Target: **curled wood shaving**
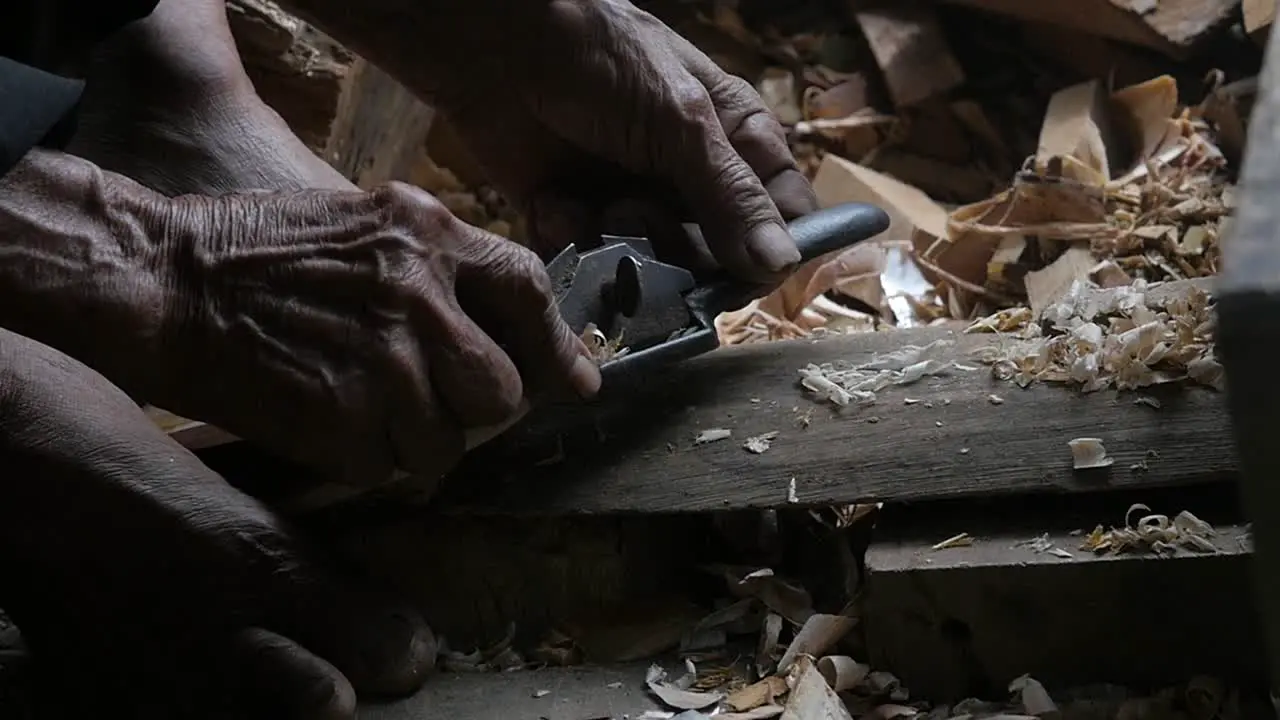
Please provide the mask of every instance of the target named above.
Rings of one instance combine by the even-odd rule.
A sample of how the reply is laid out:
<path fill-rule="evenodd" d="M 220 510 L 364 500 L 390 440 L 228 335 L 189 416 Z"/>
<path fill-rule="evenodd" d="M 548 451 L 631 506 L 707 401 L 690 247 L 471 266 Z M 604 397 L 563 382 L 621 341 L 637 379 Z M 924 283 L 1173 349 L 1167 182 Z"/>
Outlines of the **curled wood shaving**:
<path fill-rule="evenodd" d="M 1102 440 L 1098 438 L 1076 438 L 1068 442 L 1072 455 L 1073 469 L 1079 470 L 1088 469 L 1098 469 L 1108 467 L 1114 464 L 1114 459 L 1107 456 Z"/>
<path fill-rule="evenodd" d="M 1126 511 L 1124 527 L 1106 530 L 1100 525 L 1085 536 L 1080 549 L 1097 553 L 1146 552 L 1161 554 L 1174 554 L 1180 548 L 1202 553 L 1215 553 L 1219 551 L 1212 539 L 1217 533 L 1211 525 L 1185 510 L 1172 518 L 1165 515 L 1152 513 L 1147 505 L 1135 504 Z"/>
<path fill-rule="evenodd" d="M 627 354 L 628 348 L 622 346 L 622 338 L 609 339 L 594 323 L 588 323 L 584 329 L 580 339 L 584 342 L 592 358 L 598 365 L 621 357 Z"/>
<path fill-rule="evenodd" d="M 697 678 L 696 670 L 692 669 L 679 679 L 672 681 L 667 680 L 667 672 L 660 666 L 655 664 L 650 667 L 646 675 L 646 684 L 651 693 L 669 707 L 685 710 L 699 710 L 719 703 L 725 697 L 721 692 L 701 692 L 690 690 Z"/>
<path fill-rule="evenodd" d="M 1028 324 L 1015 333 L 1014 342 L 989 345 L 975 351 L 975 359 L 989 366 L 996 377 L 1026 387 L 1036 381 L 1069 384 L 1090 392 L 1112 387 L 1122 390 L 1132 390 L 1170 382 L 1190 381 L 1220 390 L 1224 389 L 1224 373 L 1214 353 L 1215 318 L 1209 295 L 1193 286 L 1158 303 L 1149 298 L 1147 285 L 1140 280 L 1127 287 L 1101 289 L 1087 281 L 1076 281 L 1065 297 L 1045 310 L 1046 329 Z M 974 325 L 993 323 L 989 318 Z"/>

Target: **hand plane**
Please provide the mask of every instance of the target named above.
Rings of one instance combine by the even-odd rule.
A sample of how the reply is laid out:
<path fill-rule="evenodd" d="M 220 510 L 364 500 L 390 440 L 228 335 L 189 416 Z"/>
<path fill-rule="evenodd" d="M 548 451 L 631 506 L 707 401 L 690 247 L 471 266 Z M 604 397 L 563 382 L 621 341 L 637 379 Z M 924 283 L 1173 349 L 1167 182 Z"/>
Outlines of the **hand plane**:
<path fill-rule="evenodd" d="M 642 373 L 713 350 L 719 345 L 713 322 L 720 313 L 736 310 L 771 291 L 772 287 L 740 282 L 722 273 L 699 281 L 689 270 L 659 261 L 649 240 L 641 237 L 602 236 L 600 246 L 582 253 L 572 244 L 546 264 L 562 317 L 581 337 L 591 326 L 621 350 L 600 365 L 605 385 L 618 376 Z M 889 227 L 890 219 L 884 211 L 868 204 L 850 203 L 836 206 L 796 219 L 787 226 L 805 262 L 878 235 Z"/>

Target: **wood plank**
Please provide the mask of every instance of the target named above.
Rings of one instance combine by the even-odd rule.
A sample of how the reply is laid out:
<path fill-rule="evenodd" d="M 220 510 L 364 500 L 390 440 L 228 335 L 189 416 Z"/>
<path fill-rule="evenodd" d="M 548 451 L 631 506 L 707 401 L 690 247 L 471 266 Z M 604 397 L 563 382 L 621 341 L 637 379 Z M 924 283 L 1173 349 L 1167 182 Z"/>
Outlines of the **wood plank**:
<path fill-rule="evenodd" d="M 1165 406 L 1158 412 L 1106 391 L 1085 395 L 1068 388 L 1037 384 L 1025 390 L 993 379 L 986 371 L 962 372 L 914 387 L 886 389 L 876 406 L 839 412 L 816 405 L 797 388 L 797 370 L 808 363 L 861 362 L 903 346 L 947 338 L 956 342 L 956 357 L 994 341 L 990 338 L 932 329 L 728 348 L 645 380 L 643 387 L 600 399 L 601 403 L 521 428 L 465 464 L 458 476 L 470 481 L 447 483 L 442 496 L 468 512 L 625 512 L 700 511 L 787 506 L 789 481 L 795 479 L 795 502 L 804 505 L 1026 493 L 1089 492 L 1125 486 L 1176 484 L 1229 477 L 1236 468 L 1222 396 L 1212 391 L 1190 386 L 1158 394 Z M 1072 472 L 1066 442 L 1081 436 L 1102 437 L 1116 465 L 1095 475 Z M 767 453 L 756 455 L 742 450 L 746 438 L 775 431 L 780 433 Z M 709 427 L 731 429 L 732 438 L 698 447 L 692 441 Z M 1136 474 L 1127 469 L 1153 450 L 1161 456 L 1147 473 Z M 555 454 L 558 434 L 565 459 L 555 464 L 533 465 Z M 997 407 L 987 397 L 996 392 L 1006 401 Z M 812 410 L 810 425 L 802 428 L 800 420 Z M 928 401 L 906 405 L 907 398 Z"/>
<path fill-rule="evenodd" d="M 1041 22 L 1075 29 L 1089 34 L 1153 48 L 1173 57 L 1185 58 L 1201 43 L 1229 25 L 1242 0 L 1162 0 L 1158 2 L 1134 2 L 1130 0 L 1038 0 L 1034 2 L 1023 0 L 942 0 L 1032 22 Z"/>
<path fill-rule="evenodd" d="M 406 180 L 422 146 L 426 140 L 435 116 L 434 110 L 422 102 L 401 84 L 364 59 L 358 59 L 352 68 L 349 79 L 337 101 L 336 116 L 325 149 L 325 157 L 341 172 L 358 186 L 366 189 L 391 180 Z"/>
<path fill-rule="evenodd" d="M 869 592 L 861 615 L 871 665 L 895 674 L 917 696 L 937 701 L 996 696 L 1013 679 L 1026 673 L 1055 688 L 1103 682 L 1139 687 L 1158 687 L 1180 683 L 1197 674 L 1228 678 L 1234 683 L 1266 682 L 1266 658 L 1253 605 L 1249 533 L 1234 509 L 1235 492 L 1209 487 L 1202 493 L 1169 490 L 1085 503 L 1088 513 L 1053 502 L 1031 511 L 1022 503 L 995 503 L 986 508 L 950 503 L 946 509 L 909 508 L 883 513 L 865 557 Z M 1185 509 L 1215 524 L 1216 555 L 1183 550 L 1170 557 L 1131 554 L 1099 556 L 1081 548 L 1081 535 L 1098 525 L 1123 527 L 1125 510 L 1135 500 L 1171 516 Z M 972 545 L 934 550 L 935 544 L 963 531 L 975 538 Z"/>
<path fill-rule="evenodd" d="M 286 12 L 270 0 L 232 0 L 227 4 L 228 20 L 246 71 L 262 99 L 277 112 L 306 145 L 358 186 L 367 187 L 390 180 L 405 180 L 427 136 L 435 112 L 399 83 L 306 22 Z"/>
<path fill-rule="evenodd" d="M 245 69 L 262 99 L 278 113 L 307 146 L 318 153 L 323 153 L 329 141 L 330 131 L 339 111 L 337 103 L 357 58 L 335 41 L 284 11 L 270 0 L 230 0 L 227 4 L 228 21 Z"/>
<path fill-rule="evenodd" d="M 1146 393 L 1162 400 L 1161 410 L 1133 403 L 1133 396 L 1106 391 L 1088 394 L 1062 386 L 1036 384 L 1026 389 L 995 379 L 983 368 L 884 389 L 876 405 L 839 409 L 817 402 L 798 386 L 798 370 L 809 363 L 862 363 L 905 346 L 950 341 L 946 358 L 968 363 L 971 351 L 1003 340 L 993 335 L 963 335 L 953 328 L 925 328 L 726 348 L 652 375 L 622 379 L 604 390 L 595 403 L 545 407 L 467 459 L 443 485 L 441 500 L 453 512 L 517 514 L 684 512 L 825 505 L 875 500 L 900 501 L 1023 493 L 1077 493 L 1127 487 L 1174 485 L 1233 478 L 1236 464 L 1223 397 L 1199 386 L 1153 388 Z M 1115 466 L 1085 473 L 1072 471 L 1067 442 L 1076 437 L 1102 437 Z M 392 484 L 366 494 L 366 501 L 412 502 L 405 488 Z M 753 455 L 741 447 L 746 438 L 778 432 L 768 452 Z M 714 428 L 730 429 L 730 439 L 702 445 L 693 442 L 701 431 Z M 1153 452 L 1159 455 L 1144 473 L 1129 470 Z M 992 405 L 989 395 L 998 394 L 1005 402 Z"/>
<path fill-rule="evenodd" d="M 521 672 L 444 674 L 431 678 L 415 696 L 400 701 L 362 704 L 359 717 L 369 720 L 517 720 L 537 718 L 543 720 L 578 720 L 631 717 L 638 718 L 646 712 L 664 709 L 651 700 L 644 689 L 644 680 L 647 663 L 605 667 L 548 668 Z"/>

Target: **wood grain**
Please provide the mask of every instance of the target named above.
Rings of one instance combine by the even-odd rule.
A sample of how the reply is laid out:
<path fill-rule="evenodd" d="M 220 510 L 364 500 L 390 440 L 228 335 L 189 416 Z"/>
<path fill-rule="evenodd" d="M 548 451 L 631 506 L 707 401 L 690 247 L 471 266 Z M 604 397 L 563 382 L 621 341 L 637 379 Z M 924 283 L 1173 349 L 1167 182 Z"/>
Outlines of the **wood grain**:
<path fill-rule="evenodd" d="M 865 362 L 878 353 L 939 339 L 956 340 L 955 357 L 995 340 L 990 336 L 960 335 L 951 330 L 925 329 L 723 349 L 627 387 L 616 387 L 596 404 L 541 413 L 471 459 L 445 485 L 442 502 L 453 510 L 470 512 L 575 513 L 698 511 L 785 506 L 792 477 L 799 505 L 820 505 L 872 500 L 899 501 L 1022 493 L 1071 493 L 1140 486 L 1173 485 L 1232 477 L 1236 468 L 1223 396 L 1201 387 L 1166 388 L 1151 394 L 1162 399 L 1162 410 L 1134 404 L 1134 396 L 1105 391 L 1087 395 L 1059 386 L 1036 385 L 1026 390 L 993 379 L 985 369 L 885 390 L 873 407 L 840 411 L 817 404 L 798 387 L 798 369 L 808 363 Z M 1101 437 L 1115 466 L 1085 473 L 1072 471 L 1067 440 L 1082 436 Z M 774 431 L 780 433 L 767 453 L 756 455 L 742 449 L 745 438 Z M 709 427 L 731 429 L 732 438 L 696 447 L 694 437 Z M 1152 451 L 1158 455 L 1141 474 L 1129 469 Z M 997 392 L 1005 403 L 994 406 L 988 396 Z M 810 425 L 801 427 L 801 418 L 811 412 Z"/>
<path fill-rule="evenodd" d="M 440 486 L 440 508 L 447 512 L 518 514 L 685 512 L 824 505 L 865 501 L 907 501 L 1033 493 L 1079 493 L 1121 488 L 1170 486 L 1234 478 L 1237 466 L 1223 395 L 1201 386 L 1164 386 L 1142 393 L 1160 400 L 1160 409 L 1134 403 L 1139 394 L 1108 391 L 1086 394 L 1065 386 L 1037 384 L 1025 389 L 996 379 L 969 359 L 975 349 L 1008 340 L 992 335 L 964 335 L 953 327 L 916 329 L 734 347 L 655 372 L 615 379 L 594 402 L 544 407 L 466 459 Z M 809 363 L 861 363 L 908 345 L 922 346 L 937 340 L 952 342 L 948 357 L 971 368 L 882 391 L 874 406 L 839 408 L 819 402 L 799 386 L 798 370 Z M 412 478 L 360 493 L 345 487 L 309 484 L 252 489 L 300 512 L 325 509 L 313 495 L 334 496 L 347 506 L 410 506 L 428 501 Z M 1116 464 L 1104 470 L 1072 471 L 1067 442 L 1078 437 L 1100 437 Z M 751 454 L 741 447 L 749 437 L 778 432 L 768 452 Z M 1154 302 L 1184 283 L 1210 289 L 1209 281 L 1196 280 L 1153 287 L 1147 297 Z M 730 429 L 730 438 L 699 446 L 694 440 L 703 430 Z M 178 425 L 176 431 L 209 444 L 208 431 Z M 1130 469 L 1145 460 L 1146 471 Z M 794 477 L 795 503 L 788 495 Z"/>

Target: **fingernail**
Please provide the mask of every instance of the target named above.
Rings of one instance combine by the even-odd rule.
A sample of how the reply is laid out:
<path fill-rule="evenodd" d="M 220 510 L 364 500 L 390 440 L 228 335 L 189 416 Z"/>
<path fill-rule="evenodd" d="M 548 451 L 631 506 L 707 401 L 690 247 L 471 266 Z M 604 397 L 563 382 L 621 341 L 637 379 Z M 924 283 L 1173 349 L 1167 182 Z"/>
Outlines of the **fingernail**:
<path fill-rule="evenodd" d="M 365 683 L 372 683 L 381 691 L 394 693 L 414 690 L 421 683 L 423 676 L 434 668 L 438 647 L 434 634 L 420 619 L 396 612 L 392 612 L 371 623 L 366 629 L 361 655 Z"/>
<path fill-rule="evenodd" d="M 575 391 L 584 399 L 592 399 L 598 392 L 602 382 L 599 368 L 593 359 L 585 355 L 579 355 L 575 361 L 570 372 L 571 382 Z"/>
<path fill-rule="evenodd" d="M 777 223 L 769 223 L 758 227 L 748 235 L 746 246 L 749 255 L 755 263 L 772 273 L 781 273 L 792 268 L 800 262 L 801 256 L 788 232 Z"/>

